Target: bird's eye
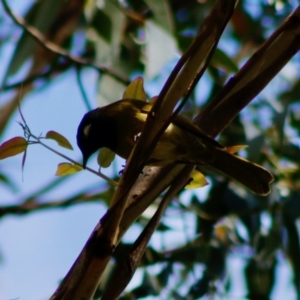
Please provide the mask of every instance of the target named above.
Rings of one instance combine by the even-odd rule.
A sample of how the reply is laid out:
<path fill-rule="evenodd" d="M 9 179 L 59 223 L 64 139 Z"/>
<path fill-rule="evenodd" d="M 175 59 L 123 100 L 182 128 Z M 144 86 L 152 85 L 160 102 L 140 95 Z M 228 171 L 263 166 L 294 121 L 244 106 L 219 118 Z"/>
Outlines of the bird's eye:
<path fill-rule="evenodd" d="M 83 132 L 86 138 L 88 136 L 90 131 L 91 125 L 91 124 L 87 125 L 86 125 L 83 130 Z"/>

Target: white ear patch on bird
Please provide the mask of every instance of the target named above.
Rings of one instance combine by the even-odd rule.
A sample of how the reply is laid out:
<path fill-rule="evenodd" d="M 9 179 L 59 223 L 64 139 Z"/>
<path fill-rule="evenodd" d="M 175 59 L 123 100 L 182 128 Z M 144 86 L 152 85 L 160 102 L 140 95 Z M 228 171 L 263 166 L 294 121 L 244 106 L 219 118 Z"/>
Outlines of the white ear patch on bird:
<path fill-rule="evenodd" d="M 84 135 L 87 137 L 89 135 L 91 124 L 87 125 L 86 125 L 83 130 Z"/>

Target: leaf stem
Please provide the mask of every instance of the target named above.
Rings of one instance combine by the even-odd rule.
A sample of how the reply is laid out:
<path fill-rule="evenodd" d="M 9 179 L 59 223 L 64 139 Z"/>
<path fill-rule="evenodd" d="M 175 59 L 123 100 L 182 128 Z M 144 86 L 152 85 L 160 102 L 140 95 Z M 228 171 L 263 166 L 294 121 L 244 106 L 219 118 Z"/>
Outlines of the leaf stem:
<path fill-rule="evenodd" d="M 37 140 L 37 142 L 49 150 L 58 155 L 69 161 L 75 165 L 82 167 L 82 164 L 81 164 L 65 155 L 52 148 L 43 142 L 42 142 L 40 137 L 37 137 L 31 133 L 31 137 Z M 98 172 L 88 167 L 85 169 L 96 175 L 100 177 L 108 182 L 113 185 L 117 187 L 118 183 L 100 172 Z"/>

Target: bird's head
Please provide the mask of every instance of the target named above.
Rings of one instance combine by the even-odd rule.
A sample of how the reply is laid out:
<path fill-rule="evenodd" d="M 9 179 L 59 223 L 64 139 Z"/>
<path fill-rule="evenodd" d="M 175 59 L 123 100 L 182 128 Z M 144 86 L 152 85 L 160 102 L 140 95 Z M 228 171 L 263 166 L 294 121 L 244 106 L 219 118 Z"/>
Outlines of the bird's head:
<path fill-rule="evenodd" d="M 83 157 L 83 167 L 85 168 L 88 160 L 90 156 L 98 150 L 103 147 L 109 147 L 109 140 L 112 138 L 110 132 L 109 127 L 109 123 L 105 117 L 105 115 L 99 108 L 89 112 L 85 114 L 82 120 L 79 125 L 77 132 L 77 143 L 82 153 Z"/>
<path fill-rule="evenodd" d="M 77 143 L 83 155 L 83 167 L 85 168 L 88 160 L 91 155 L 102 147 L 108 148 L 123 158 L 127 158 L 131 152 L 134 135 L 142 131 L 143 125 L 147 115 L 146 113 L 142 114 L 140 113 L 140 109 L 149 104 L 140 100 L 124 99 L 103 107 L 95 109 L 85 114 L 79 125 L 77 133 Z"/>

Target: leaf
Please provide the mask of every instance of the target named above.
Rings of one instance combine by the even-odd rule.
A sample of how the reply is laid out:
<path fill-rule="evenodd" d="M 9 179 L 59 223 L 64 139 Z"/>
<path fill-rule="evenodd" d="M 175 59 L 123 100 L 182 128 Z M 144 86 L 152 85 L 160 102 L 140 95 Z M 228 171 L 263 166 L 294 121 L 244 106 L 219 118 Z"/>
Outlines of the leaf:
<path fill-rule="evenodd" d="M 150 9 L 153 14 L 153 19 L 155 22 L 157 24 L 165 30 L 171 34 L 174 34 L 174 26 L 175 28 L 174 21 L 174 16 L 169 1 L 159 1 L 145 0 Z"/>
<path fill-rule="evenodd" d="M 234 145 L 236 146 L 232 146 L 226 147 L 226 151 L 229 153 L 234 154 L 241 150 L 242 150 L 248 147 L 247 145 Z"/>
<path fill-rule="evenodd" d="M 17 186 L 9 177 L 2 173 L 0 173 L 0 183 L 2 183 L 9 188 L 14 192 L 17 192 Z"/>
<path fill-rule="evenodd" d="M 147 38 L 147 42 L 145 46 L 145 54 L 147 58 L 147 63 L 145 67 L 146 78 L 152 78 L 160 73 L 163 67 L 173 59 L 175 54 L 177 50 L 177 45 L 174 36 L 156 23 L 152 21 L 146 21 L 145 25 L 146 29 Z"/>
<path fill-rule="evenodd" d="M 22 177 L 23 179 L 24 172 L 24 168 L 27 155 L 27 148 L 24 152 L 22 159 Z"/>
<path fill-rule="evenodd" d="M 51 139 L 54 140 L 61 146 L 68 149 L 73 150 L 73 148 L 69 141 L 63 136 L 60 134 L 54 131 L 49 131 L 48 133 L 47 131 L 46 137 L 47 139 Z"/>
<path fill-rule="evenodd" d="M 123 94 L 123 99 L 133 99 L 142 100 L 146 101 L 147 97 L 146 92 L 145 94 L 144 88 L 143 86 L 144 82 L 143 78 L 139 76 L 128 85 Z"/>
<path fill-rule="evenodd" d="M 261 134 L 248 141 L 248 144 L 249 148 L 247 149 L 248 155 L 247 154 L 247 159 L 253 162 L 258 162 L 262 152 L 262 148 L 264 144 L 266 139 L 265 134 Z"/>
<path fill-rule="evenodd" d="M 0 159 L 4 159 L 8 157 L 14 156 L 23 152 L 27 149 L 28 143 L 26 139 L 22 137 L 15 137 L 3 143 L 0 147 Z"/>
<path fill-rule="evenodd" d="M 300 210 L 299 199 L 299 193 L 294 193 L 285 199 L 285 203 L 283 206 L 283 218 L 284 224 L 287 234 L 287 254 L 293 269 L 295 287 L 298 288 L 300 277 L 300 271 L 299 267 L 300 263 L 300 247 L 298 230 L 297 221 L 296 221 L 299 215 Z"/>
<path fill-rule="evenodd" d="M 97 8 L 97 5 L 94 4 L 89 8 L 91 17 L 90 26 L 98 33 L 100 37 L 104 39 L 105 42 L 110 43 L 112 38 L 112 28 L 113 24 L 112 23 L 109 15 L 104 11 Z"/>
<path fill-rule="evenodd" d="M 124 92 L 125 85 L 119 81 L 108 74 L 104 74 L 100 77 L 98 87 L 97 101 L 100 106 L 103 106 L 111 103 L 119 99 L 120 99 L 120 95 L 122 95 L 123 90 Z"/>
<path fill-rule="evenodd" d="M 223 51 L 217 48 L 218 49 L 216 49 L 211 61 L 212 65 L 213 65 L 218 68 L 219 67 L 221 67 L 225 69 L 226 71 L 234 73 L 238 72 L 238 67 L 232 59 Z"/>
<path fill-rule="evenodd" d="M 54 19 L 56 18 L 59 11 L 64 5 L 62 1 L 58 0 L 46 0 L 42 1 L 35 1 L 34 5 L 30 9 L 26 16 L 26 22 L 34 27 L 39 30 L 42 34 L 46 33 Z M 33 42 L 32 37 L 28 35 L 28 34 L 25 30 L 22 35 L 18 41 L 4 78 L 4 83 L 8 77 L 15 74 L 22 66 L 24 62 L 34 55 L 37 43 Z M 51 10 L 51 14 L 47 13 Z"/>
<path fill-rule="evenodd" d="M 94 31 L 93 37 L 91 41 L 95 46 L 95 55 L 97 62 L 102 63 L 120 73 L 127 74 L 128 70 L 120 61 L 120 50 L 122 49 L 124 24 L 126 21 L 126 16 L 115 3 L 108 1 L 103 2 L 100 13 L 98 14 L 99 6 L 96 1 L 92 1 L 90 12 L 87 17 L 93 27 Z M 100 106 L 106 105 L 120 99 L 125 87 L 124 83 L 121 82 L 109 74 L 104 73 L 99 79 L 97 100 Z M 102 27 L 98 29 L 99 25 L 100 23 Z M 97 23 L 94 18 L 98 19 Z"/>
<path fill-rule="evenodd" d="M 290 111 L 290 124 L 293 128 L 297 130 L 298 136 L 300 133 L 300 119 L 296 112 L 292 111 L 291 113 Z"/>
<path fill-rule="evenodd" d="M 207 185 L 209 183 L 206 180 L 204 175 L 198 171 L 194 170 L 191 175 L 192 180 L 184 187 L 187 189 L 193 189 L 203 187 Z"/>
<path fill-rule="evenodd" d="M 58 176 L 64 176 L 73 174 L 78 172 L 82 170 L 82 168 L 81 166 L 69 163 L 59 163 L 55 175 Z"/>
<path fill-rule="evenodd" d="M 115 157 L 115 153 L 109 149 L 107 148 L 102 148 L 99 153 L 97 159 L 97 161 L 100 167 L 106 168 L 110 166 Z"/>

